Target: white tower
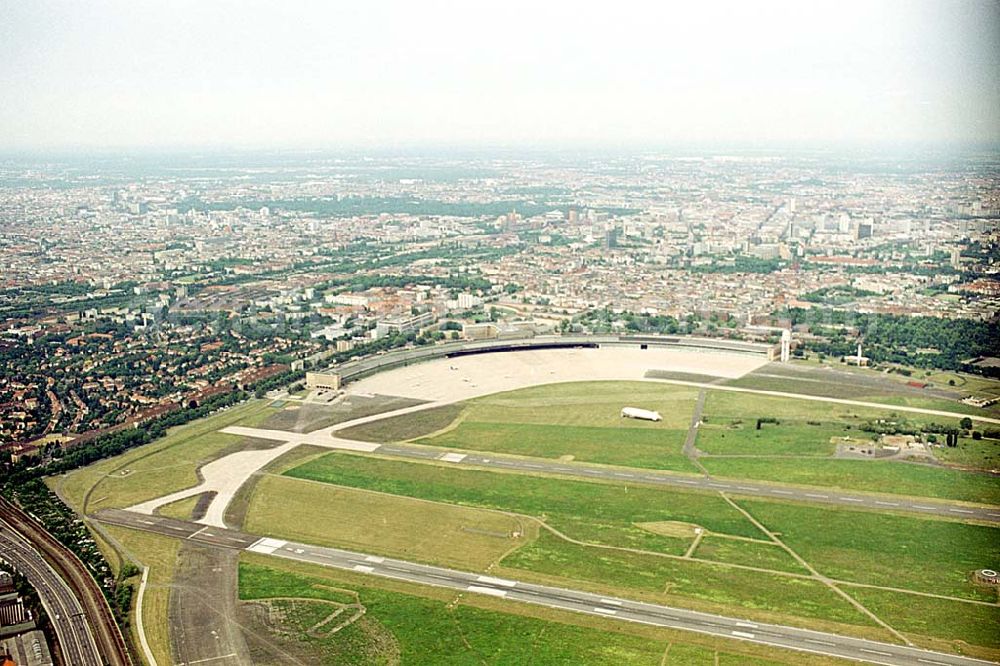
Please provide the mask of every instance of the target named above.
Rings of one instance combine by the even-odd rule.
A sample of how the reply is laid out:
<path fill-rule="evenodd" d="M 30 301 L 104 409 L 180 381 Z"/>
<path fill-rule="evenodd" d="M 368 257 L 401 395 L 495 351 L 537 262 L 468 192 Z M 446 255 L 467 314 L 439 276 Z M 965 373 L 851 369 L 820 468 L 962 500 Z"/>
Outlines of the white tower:
<path fill-rule="evenodd" d="M 780 359 L 783 364 L 789 362 L 790 358 L 791 331 L 787 329 L 783 329 L 781 336 L 781 354 Z"/>

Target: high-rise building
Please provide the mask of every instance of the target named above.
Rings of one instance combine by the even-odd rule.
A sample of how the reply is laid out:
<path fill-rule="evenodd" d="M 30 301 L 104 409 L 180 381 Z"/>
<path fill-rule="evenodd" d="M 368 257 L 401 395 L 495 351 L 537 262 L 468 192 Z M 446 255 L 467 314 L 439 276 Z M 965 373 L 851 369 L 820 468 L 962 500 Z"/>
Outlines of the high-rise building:
<path fill-rule="evenodd" d="M 605 235 L 605 249 L 613 249 L 618 247 L 618 229 L 615 227 L 611 227 L 606 230 Z"/>

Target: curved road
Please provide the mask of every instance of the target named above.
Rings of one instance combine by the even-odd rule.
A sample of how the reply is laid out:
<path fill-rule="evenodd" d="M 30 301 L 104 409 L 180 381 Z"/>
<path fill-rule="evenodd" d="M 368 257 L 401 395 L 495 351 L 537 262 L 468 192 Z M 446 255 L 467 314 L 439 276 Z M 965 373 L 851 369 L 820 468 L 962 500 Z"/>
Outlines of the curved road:
<path fill-rule="evenodd" d="M 528 583 L 337 549 L 256 536 L 232 530 L 121 510 L 110 509 L 98 512 L 94 518 L 107 523 L 148 531 L 222 548 L 236 549 L 366 574 L 560 609 L 600 616 L 610 619 L 684 630 L 805 652 L 888 666 L 983 666 L 991 662 L 895 644 L 877 642 L 834 634 L 732 618 L 585 592 Z"/>
<path fill-rule="evenodd" d="M 87 622 L 83 607 L 69 586 L 45 559 L 5 521 L 0 520 L 0 558 L 25 576 L 37 592 L 54 627 L 65 662 L 74 666 L 102 666 L 104 663 Z"/>

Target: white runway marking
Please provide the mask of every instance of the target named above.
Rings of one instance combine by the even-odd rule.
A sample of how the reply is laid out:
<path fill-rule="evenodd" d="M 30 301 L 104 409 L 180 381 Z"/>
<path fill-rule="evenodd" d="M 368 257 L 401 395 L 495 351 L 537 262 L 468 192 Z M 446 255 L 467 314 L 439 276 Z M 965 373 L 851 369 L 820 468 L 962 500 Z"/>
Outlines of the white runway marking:
<path fill-rule="evenodd" d="M 473 585 L 467 586 L 467 591 L 498 597 L 505 597 L 508 592 L 505 590 L 498 590 L 494 588 Z"/>
<path fill-rule="evenodd" d="M 446 453 L 439 458 L 441 461 L 455 463 L 459 463 L 467 457 L 466 454 L 450 453 Z"/>
<path fill-rule="evenodd" d="M 496 578 L 488 576 L 479 576 L 477 580 L 479 582 L 490 585 L 496 585 L 506 587 L 514 587 L 517 582 L 504 579 Z"/>
<path fill-rule="evenodd" d="M 881 656 L 892 656 L 891 653 L 861 648 L 860 651 Z"/>
<path fill-rule="evenodd" d="M 269 538 L 262 538 L 247 548 L 250 551 L 265 554 L 272 554 L 277 550 L 285 546 L 288 542 Z"/>

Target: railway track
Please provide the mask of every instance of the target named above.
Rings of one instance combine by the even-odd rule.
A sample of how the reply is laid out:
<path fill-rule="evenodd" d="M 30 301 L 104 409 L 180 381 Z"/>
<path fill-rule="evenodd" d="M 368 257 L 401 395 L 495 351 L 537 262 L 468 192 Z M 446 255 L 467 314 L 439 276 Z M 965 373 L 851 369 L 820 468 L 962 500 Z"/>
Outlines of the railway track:
<path fill-rule="evenodd" d="M 89 629 L 97 650 L 100 666 L 131 666 L 132 662 L 124 639 L 100 588 L 81 561 L 37 522 L 18 507 L 5 499 L 0 498 L 0 526 L 5 525 L 30 546 L 71 591 L 82 610 L 83 618 L 77 618 L 77 634 Z M 81 619 L 85 620 L 86 628 L 79 623 Z"/>

